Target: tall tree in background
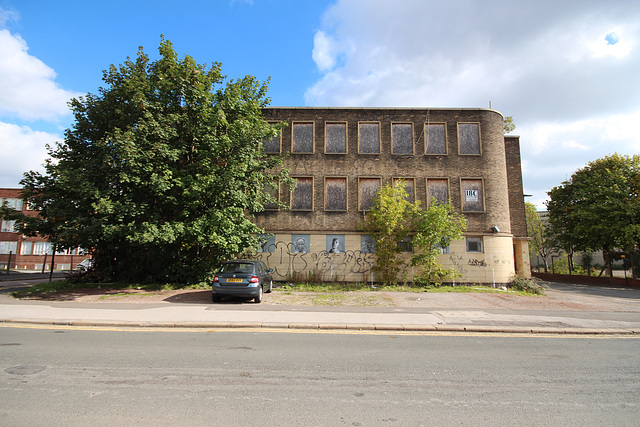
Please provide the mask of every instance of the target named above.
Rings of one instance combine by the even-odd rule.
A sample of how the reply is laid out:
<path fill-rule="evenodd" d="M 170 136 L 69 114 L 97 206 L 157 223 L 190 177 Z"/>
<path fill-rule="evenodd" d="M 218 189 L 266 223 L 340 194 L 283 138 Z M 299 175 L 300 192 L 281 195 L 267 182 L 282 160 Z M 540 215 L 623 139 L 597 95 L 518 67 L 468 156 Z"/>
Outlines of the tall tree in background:
<path fill-rule="evenodd" d="M 39 232 L 63 247 L 82 247 L 90 250 L 95 260 L 95 267 L 104 280 L 133 280 L 183 282 L 202 281 L 222 261 L 256 244 L 255 234 L 263 232 L 251 220 L 251 214 L 263 210 L 263 204 L 277 202 L 262 190 L 273 178 L 289 182 L 288 174 L 279 168 L 280 158 L 264 155 L 260 142 L 276 135 L 277 130 L 262 119 L 261 108 L 268 105 L 267 85 L 250 76 L 226 82 L 219 63 L 209 66 L 197 64 L 189 55 L 179 61 L 171 43 L 162 38 L 159 49 L 160 58 L 152 63 L 141 47 L 135 60 L 128 59 L 123 65 L 110 67 L 104 74 L 105 88 L 69 102 L 75 117 L 74 126 L 65 132 L 65 141 L 48 148 L 51 158 L 46 165 L 46 173 L 28 172 L 22 181 L 23 195 L 41 213 L 38 222 L 26 223 L 25 232 Z"/>
<path fill-rule="evenodd" d="M 640 201 L 638 197 L 640 189 L 640 156 L 623 156 L 616 154 L 590 162 L 586 167 L 575 172 L 570 179 L 549 191 L 550 200 L 547 205 L 552 232 L 560 242 L 573 245 L 574 249 L 583 251 L 602 250 L 606 268 L 611 275 L 611 263 L 614 258 L 616 249 L 627 251 L 635 250 L 640 242 Z"/>
<path fill-rule="evenodd" d="M 508 116 L 504 117 L 503 125 L 504 133 L 508 134 L 512 132 L 516 129 L 516 126 L 513 120 L 513 116 Z"/>
<path fill-rule="evenodd" d="M 527 234 L 530 239 L 530 251 L 541 257 L 543 261 L 545 274 L 548 271 L 548 257 L 552 254 L 553 248 L 552 242 L 549 233 L 548 226 L 541 218 L 534 204 L 526 202 L 525 205 L 527 228 Z"/>

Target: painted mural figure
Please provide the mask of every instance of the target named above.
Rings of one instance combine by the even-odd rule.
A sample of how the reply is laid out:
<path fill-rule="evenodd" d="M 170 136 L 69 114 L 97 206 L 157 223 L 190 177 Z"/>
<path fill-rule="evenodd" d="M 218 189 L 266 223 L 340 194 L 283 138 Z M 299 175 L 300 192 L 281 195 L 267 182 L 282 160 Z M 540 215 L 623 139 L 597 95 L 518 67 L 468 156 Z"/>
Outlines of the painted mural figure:
<path fill-rule="evenodd" d="M 340 243 L 338 238 L 333 238 L 332 241 L 330 250 L 327 252 L 332 253 L 341 253 L 341 249 L 340 251 L 339 246 Z"/>
<path fill-rule="evenodd" d="M 294 246 L 294 252 L 297 253 L 305 253 L 309 252 L 308 250 L 306 241 L 304 237 L 300 236 L 295 239 Z"/>

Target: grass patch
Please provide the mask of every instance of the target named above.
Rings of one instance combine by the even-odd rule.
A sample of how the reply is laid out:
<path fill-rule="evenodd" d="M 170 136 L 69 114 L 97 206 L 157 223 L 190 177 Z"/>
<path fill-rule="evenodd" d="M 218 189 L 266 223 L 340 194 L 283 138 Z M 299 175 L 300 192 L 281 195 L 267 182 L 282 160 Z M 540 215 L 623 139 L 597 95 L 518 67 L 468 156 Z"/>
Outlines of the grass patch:
<path fill-rule="evenodd" d="M 347 292 L 398 292 L 421 293 L 427 292 L 432 293 L 506 293 L 518 295 L 533 295 L 537 294 L 526 289 L 518 289 L 514 288 L 506 291 L 500 288 L 496 288 L 478 285 L 474 286 L 461 285 L 457 286 L 449 286 L 445 285 L 434 287 L 412 286 L 405 285 L 383 286 L 371 286 L 370 284 L 358 283 L 301 283 L 299 284 L 289 284 L 278 287 L 283 294 L 291 295 L 297 292 L 336 293 Z"/>

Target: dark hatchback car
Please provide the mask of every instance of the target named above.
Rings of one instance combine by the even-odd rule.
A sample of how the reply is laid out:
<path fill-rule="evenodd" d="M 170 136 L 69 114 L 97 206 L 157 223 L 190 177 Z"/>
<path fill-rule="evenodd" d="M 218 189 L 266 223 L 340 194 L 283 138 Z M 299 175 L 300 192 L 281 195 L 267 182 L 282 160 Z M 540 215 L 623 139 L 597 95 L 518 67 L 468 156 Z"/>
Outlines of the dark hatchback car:
<path fill-rule="evenodd" d="M 235 260 L 225 262 L 213 279 L 212 288 L 212 302 L 219 302 L 223 296 L 229 296 L 251 298 L 257 303 L 261 302 L 263 297 L 263 293 L 271 293 L 273 285 L 272 269 L 268 269 L 264 262 L 257 260 Z"/>

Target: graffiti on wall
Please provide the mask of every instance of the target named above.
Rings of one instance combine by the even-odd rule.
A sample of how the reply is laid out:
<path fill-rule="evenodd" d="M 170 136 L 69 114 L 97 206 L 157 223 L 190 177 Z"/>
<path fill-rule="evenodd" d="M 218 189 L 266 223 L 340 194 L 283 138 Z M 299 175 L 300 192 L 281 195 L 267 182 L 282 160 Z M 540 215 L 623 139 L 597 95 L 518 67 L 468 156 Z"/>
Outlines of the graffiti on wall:
<path fill-rule="evenodd" d="M 280 241 L 265 244 L 255 258 L 264 261 L 269 267 L 274 269 L 273 275 L 275 280 L 286 280 L 299 275 L 309 275 L 311 271 L 318 279 L 329 281 L 334 280 L 338 281 L 345 280 L 347 276 L 361 275 L 363 280 L 367 280 L 374 263 L 374 255 L 360 250 L 348 250 L 337 253 L 330 253 L 330 249 L 317 252 L 300 252 L 300 245 L 296 245 L 296 239 L 290 242 Z"/>

